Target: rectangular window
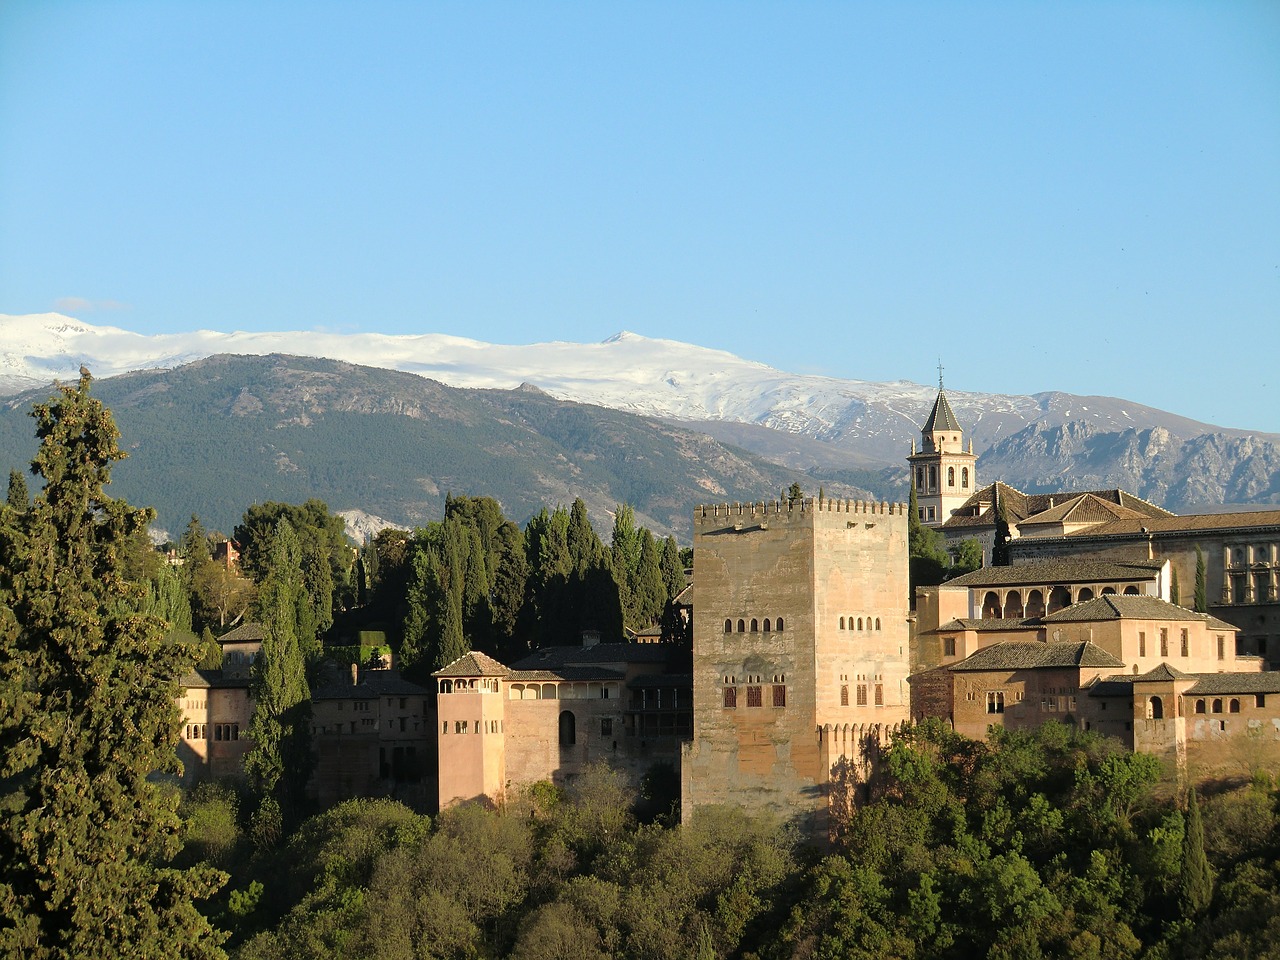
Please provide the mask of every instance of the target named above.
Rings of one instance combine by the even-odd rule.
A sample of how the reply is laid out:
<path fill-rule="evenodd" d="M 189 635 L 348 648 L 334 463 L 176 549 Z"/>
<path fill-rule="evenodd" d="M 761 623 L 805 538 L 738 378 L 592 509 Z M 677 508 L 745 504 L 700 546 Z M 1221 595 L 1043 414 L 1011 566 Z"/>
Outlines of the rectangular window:
<path fill-rule="evenodd" d="M 1219 635 L 1217 638 L 1217 659 L 1221 661 L 1225 659 L 1225 642 L 1223 636 Z"/>
<path fill-rule="evenodd" d="M 1167 628 L 1160 628 L 1160 655 L 1163 659 L 1168 657 L 1168 632 Z"/>
<path fill-rule="evenodd" d="M 1146 657 L 1146 639 L 1144 631 L 1139 631 L 1138 635 L 1139 645 L 1139 650 L 1138 652 L 1140 657 Z"/>
<path fill-rule="evenodd" d="M 729 709 L 734 709 L 737 705 L 737 691 L 736 687 L 725 687 L 723 692 L 724 694 L 724 708 Z"/>
<path fill-rule="evenodd" d="M 613 718 L 601 718 L 601 735 L 607 737 L 613 736 Z"/>
<path fill-rule="evenodd" d="M 1184 627 L 1181 631 L 1181 656 L 1185 658 L 1189 656 L 1189 631 Z"/>
<path fill-rule="evenodd" d="M 1000 691 L 987 693 L 987 710 L 988 714 L 1002 714 L 1004 711 L 1004 693 Z"/>
<path fill-rule="evenodd" d="M 758 686 L 747 686 L 747 705 L 749 708 L 754 707 L 762 707 L 762 687 Z"/>
<path fill-rule="evenodd" d="M 883 706 L 884 702 L 883 688 L 883 684 L 877 683 L 874 688 L 874 704 L 877 706 Z"/>
<path fill-rule="evenodd" d="M 774 708 L 786 707 L 786 700 L 785 685 L 773 685 L 772 690 L 772 704 Z"/>
<path fill-rule="evenodd" d="M 1260 708 L 1266 706 L 1266 695 L 1262 693 L 1255 694 L 1255 706 Z"/>
<path fill-rule="evenodd" d="M 943 640 L 943 650 L 944 656 L 954 656 L 956 653 L 956 637 L 945 637 Z"/>
<path fill-rule="evenodd" d="M 866 684 L 858 684 L 856 690 L 856 706 L 867 706 L 867 688 Z"/>

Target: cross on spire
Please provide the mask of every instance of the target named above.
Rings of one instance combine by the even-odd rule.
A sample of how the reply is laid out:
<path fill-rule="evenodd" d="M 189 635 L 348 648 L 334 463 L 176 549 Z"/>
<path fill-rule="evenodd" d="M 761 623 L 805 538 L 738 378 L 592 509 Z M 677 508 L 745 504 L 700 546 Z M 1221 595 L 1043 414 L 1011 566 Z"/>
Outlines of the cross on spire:
<path fill-rule="evenodd" d="M 939 375 L 939 390 L 941 391 L 943 388 L 943 372 L 944 368 L 939 357 L 938 367 Z"/>

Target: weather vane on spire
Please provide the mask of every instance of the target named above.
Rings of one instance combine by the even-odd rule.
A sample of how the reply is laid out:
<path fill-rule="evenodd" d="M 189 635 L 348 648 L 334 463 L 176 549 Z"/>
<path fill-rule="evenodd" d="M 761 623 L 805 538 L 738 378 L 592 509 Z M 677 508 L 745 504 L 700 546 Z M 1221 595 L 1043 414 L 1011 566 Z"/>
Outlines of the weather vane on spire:
<path fill-rule="evenodd" d="M 944 368 L 939 357 L 938 367 L 939 375 L 939 390 L 941 391 L 943 388 L 943 372 Z"/>

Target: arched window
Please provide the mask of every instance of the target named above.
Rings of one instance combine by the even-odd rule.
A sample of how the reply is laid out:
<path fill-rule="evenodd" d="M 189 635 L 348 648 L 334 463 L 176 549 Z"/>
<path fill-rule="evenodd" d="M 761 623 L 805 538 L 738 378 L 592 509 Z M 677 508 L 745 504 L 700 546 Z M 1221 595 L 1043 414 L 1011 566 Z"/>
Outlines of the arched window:
<path fill-rule="evenodd" d="M 1134 596 L 1139 595 L 1139 590 L 1137 586 L 1133 585 L 1127 585 L 1124 590 L 1124 595 L 1129 596 Z"/>
<path fill-rule="evenodd" d="M 1002 617 L 1002 610 L 998 594 L 993 591 L 988 591 L 984 598 L 982 606 L 982 619 L 996 619 Z"/>
<path fill-rule="evenodd" d="M 1202 698 L 1196 700 L 1194 711 L 1197 714 L 1204 714 L 1206 711 L 1206 707 L 1205 700 Z"/>
<path fill-rule="evenodd" d="M 839 619 L 839 629 L 844 631 L 845 627 L 845 619 L 842 615 Z"/>
<path fill-rule="evenodd" d="M 881 628 L 881 623 L 880 618 L 876 617 L 875 620 L 875 630 L 880 632 Z"/>
<path fill-rule="evenodd" d="M 1094 598 L 1093 589 L 1086 587 L 1080 589 L 1077 597 L 1077 601 L 1082 603 Z"/>
<path fill-rule="evenodd" d="M 1149 719 L 1163 719 L 1163 706 L 1162 699 L 1158 696 L 1153 696 L 1149 698 L 1147 712 Z"/>
<path fill-rule="evenodd" d="M 947 483 L 950 488 L 955 486 L 955 467 L 948 467 L 947 476 Z"/>
<path fill-rule="evenodd" d="M 861 631 L 863 628 L 863 622 L 860 616 L 857 620 L 857 630 Z"/>
<path fill-rule="evenodd" d="M 751 621 L 750 627 L 752 633 L 759 632 L 759 621 L 754 617 Z"/>
<path fill-rule="evenodd" d="M 737 632 L 741 633 L 745 631 L 745 620 L 740 618 L 737 623 Z"/>
<path fill-rule="evenodd" d="M 1233 697 L 1229 702 L 1229 713 L 1240 713 L 1240 701 Z"/>
<path fill-rule="evenodd" d="M 727 634 L 732 632 L 732 622 L 730 619 L 726 619 L 724 625 L 724 632 Z"/>
<path fill-rule="evenodd" d="M 561 711 L 559 718 L 559 742 L 561 747 L 566 747 L 576 745 L 576 719 L 574 714 L 570 711 Z"/>
<path fill-rule="evenodd" d="M 784 628 L 784 622 L 782 618 L 777 618 L 776 629 L 777 632 L 783 632 Z"/>
<path fill-rule="evenodd" d="M 1216 714 L 1223 712 L 1223 700 L 1215 698 L 1212 702 L 1212 712 Z"/>
<path fill-rule="evenodd" d="M 967 489 L 969 485 L 969 472 L 967 467 L 963 467 L 961 471 L 961 487 Z"/>
<path fill-rule="evenodd" d="M 1028 594 L 1024 611 L 1024 616 L 1029 618 L 1042 617 L 1045 613 L 1045 607 L 1043 595 L 1040 590 L 1033 590 Z"/>
<path fill-rule="evenodd" d="M 1004 607 L 1005 616 L 1011 618 L 1021 618 L 1025 615 L 1020 592 L 1016 590 L 1009 590 L 1006 595 Z"/>
<path fill-rule="evenodd" d="M 1049 598 L 1047 612 L 1051 614 L 1072 604 L 1069 591 L 1064 586 L 1057 586 L 1052 589 Z"/>
<path fill-rule="evenodd" d="M 763 622 L 763 632 L 771 632 L 771 622 L 769 618 L 765 618 Z"/>
<path fill-rule="evenodd" d="M 1115 595 L 1116 591 L 1114 587 L 1109 586 L 1103 588 L 1101 592 L 1101 596 Z"/>

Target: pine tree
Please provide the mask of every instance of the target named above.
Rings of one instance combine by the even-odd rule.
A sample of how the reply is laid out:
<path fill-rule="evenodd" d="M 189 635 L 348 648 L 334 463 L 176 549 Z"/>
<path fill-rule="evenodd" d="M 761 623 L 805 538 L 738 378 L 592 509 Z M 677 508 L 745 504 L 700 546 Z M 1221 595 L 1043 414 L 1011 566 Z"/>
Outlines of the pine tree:
<path fill-rule="evenodd" d="M 255 615 L 265 631 L 261 649 L 253 664 L 252 689 L 255 706 L 249 734 L 255 745 L 245 758 L 244 768 L 260 797 L 278 806 L 286 817 L 296 814 L 310 771 L 310 696 L 303 653 L 299 642 L 298 615 L 304 593 L 299 541 L 289 521 L 281 518 L 271 539 L 268 564 L 255 606 Z"/>
<path fill-rule="evenodd" d="M 140 613 L 141 589 L 124 578 L 122 556 L 129 537 L 149 524 L 152 514 L 105 495 L 112 463 L 123 457 L 111 412 L 91 397 L 88 373 L 33 410 L 41 446 L 32 467 L 46 485 L 23 515 L 0 525 L 0 737 L 4 816 L 0 822 L 0 957 L 33 960 L 88 957 L 221 958 L 220 937 L 194 907 L 194 901 L 211 895 L 226 877 L 207 868 L 177 870 L 165 865 L 181 846 L 176 792 L 152 779 L 156 771 L 177 771 L 178 678 L 194 664 L 195 646 L 167 638 L 160 618 Z"/>
<path fill-rule="evenodd" d="M 22 473 L 13 468 L 9 476 L 7 503 L 9 507 L 21 512 L 26 510 L 30 504 L 28 488 Z"/>
<path fill-rule="evenodd" d="M 1196 548 L 1196 561 L 1193 609 L 1197 612 L 1208 613 L 1206 577 L 1206 564 L 1204 554 L 1201 548 L 1197 543 Z"/>

